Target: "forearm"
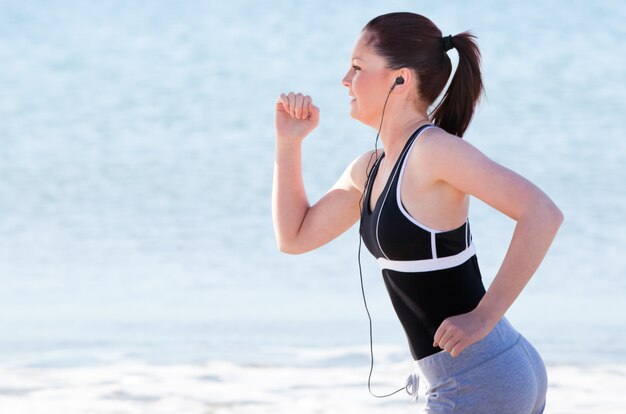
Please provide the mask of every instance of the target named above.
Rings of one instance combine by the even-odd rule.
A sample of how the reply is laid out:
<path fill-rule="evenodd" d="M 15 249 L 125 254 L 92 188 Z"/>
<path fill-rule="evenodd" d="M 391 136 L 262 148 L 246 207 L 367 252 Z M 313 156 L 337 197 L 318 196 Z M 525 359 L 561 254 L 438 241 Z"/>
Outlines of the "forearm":
<path fill-rule="evenodd" d="M 305 191 L 302 176 L 301 142 L 285 144 L 278 141 L 276 145 L 272 198 L 272 206 L 274 229 L 279 248 L 284 251 L 288 250 L 288 246 L 297 236 L 307 211 L 310 206 Z"/>
<path fill-rule="evenodd" d="M 534 206 L 532 212 L 519 218 L 513 234 L 511 242 L 502 264 L 496 276 L 478 306 L 477 311 L 485 316 L 493 325 L 502 317 L 519 295 L 537 269 L 548 250 L 563 220 L 562 212 L 551 202 L 544 203 L 543 207 Z"/>

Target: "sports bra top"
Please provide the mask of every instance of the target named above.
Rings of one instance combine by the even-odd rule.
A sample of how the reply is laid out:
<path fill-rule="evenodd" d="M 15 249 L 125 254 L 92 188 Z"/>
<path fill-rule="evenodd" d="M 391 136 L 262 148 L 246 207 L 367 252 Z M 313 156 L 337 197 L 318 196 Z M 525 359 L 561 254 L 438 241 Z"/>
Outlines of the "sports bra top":
<path fill-rule="evenodd" d="M 413 358 L 417 360 L 441 351 L 440 347 L 433 347 L 434 335 L 442 321 L 450 316 L 469 312 L 477 306 L 485 291 L 477 261 L 468 221 L 456 229 L 445 231 L 432 229 L 414 219 L 403 206 L 401 198 L 401 184 L 408 157 L 420 133 L 434 125 L 424 125 L 414 132 L 408 140 L 393 168 L 386 184 L 373 209 L 370 208 L 372 186 L 385 153 L 375 162 L 367 179 L 361 212 L 360 233 L 364 243 L 377 260 L 382 270 L 383 279 L 394 308 L 405 331 Z"/>

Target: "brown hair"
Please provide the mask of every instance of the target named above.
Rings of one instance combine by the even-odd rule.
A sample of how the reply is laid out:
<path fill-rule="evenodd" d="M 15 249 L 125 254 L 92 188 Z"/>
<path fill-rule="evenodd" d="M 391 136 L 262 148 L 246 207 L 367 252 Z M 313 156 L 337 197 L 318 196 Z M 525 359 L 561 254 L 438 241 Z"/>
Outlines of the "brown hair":
<path fill-rule="evenodd" d="M 390 69 L 410 68 L 414 70 L 419 80 L 418 96 L 429 106 L 433 104 L 444 88 L 451 72 L 452 65 L 445 49 L 443 34 L 432 21 L 421 15 L 405 12 L 399 12 L 378 16 L 367 23 L 363 30 L 370 35 L 369 43 L 377 53 L 386 59 Z M 442 98 L 431 114 L 434 124 L 450 133 L 462 137 L 470 122 L 476 106 L 483 91 L 483 87 L 480 69 L 480 53 L 474 36 L 468 31 L 453 36 L 447 42 L 458 51 L 459 58 L 458 65 L 450 84 Z"/>

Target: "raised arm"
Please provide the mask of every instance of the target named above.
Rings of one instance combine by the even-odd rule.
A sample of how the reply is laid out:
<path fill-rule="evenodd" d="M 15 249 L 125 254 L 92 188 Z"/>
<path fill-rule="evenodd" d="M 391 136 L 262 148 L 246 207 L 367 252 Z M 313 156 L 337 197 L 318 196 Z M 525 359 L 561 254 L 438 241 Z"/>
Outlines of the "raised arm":
<path fill-rule="evenodd" d="M 442 131 L 434 131 L 422 141 L 420 160 L 430 163 L 426 169 L 433 174 L 433 179 L 441 180 L 466 193 L 476 197 L 517 221 L 508 250 L 500 268 L 477 308 L 468 314 L 455 316 L 445 320 L 435 334 L 435 344 L 456 355 L 472 343 L 487 335 L 516 299 L 535 272 L 548 250 L 563 220 L 562 212 L 545 193 L 523 177 L 491 160 L 470 144 Z"/>
<path fill-rule="evenodd" d="M 311 206 L 306 195 L 302 177 L 301 148 L 302 141 L 319 123 L 319 110 L 308 96 L 290 93 L 289 95 L 281 94 L 276 104 L 276 147 L 272 201 L 274 229 L 279 249 L 283 252 L 293 254 L 303 253 L 314 249 L 332 240 L 352 226 L 359 219 L 359 202 L 362 193 L 368 154 L 361 156 L 350 164 L 332 188 L 317 202 Z"/>

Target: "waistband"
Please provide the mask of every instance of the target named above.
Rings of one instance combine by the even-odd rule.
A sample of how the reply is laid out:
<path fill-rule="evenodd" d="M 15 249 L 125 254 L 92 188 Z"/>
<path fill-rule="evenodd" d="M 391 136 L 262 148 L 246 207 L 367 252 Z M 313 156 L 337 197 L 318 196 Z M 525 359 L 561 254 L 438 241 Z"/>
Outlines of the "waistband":
<path fill-rule="evenodd" d="M 521 335 L 509 322 L 504 316 L 486 337 L 468 347 L 456 357 L 452 357 L 450 353 L 443 351 L 439 352 L 416 361 L 416 366 L 429 383 L 435 383 L 468 370 L 496 356 L 512 347 L 518 342 Z"/>

